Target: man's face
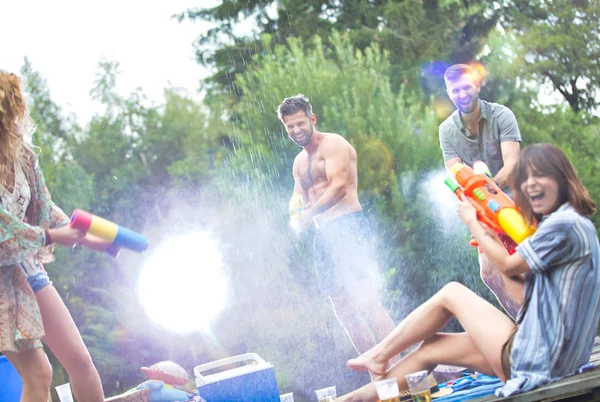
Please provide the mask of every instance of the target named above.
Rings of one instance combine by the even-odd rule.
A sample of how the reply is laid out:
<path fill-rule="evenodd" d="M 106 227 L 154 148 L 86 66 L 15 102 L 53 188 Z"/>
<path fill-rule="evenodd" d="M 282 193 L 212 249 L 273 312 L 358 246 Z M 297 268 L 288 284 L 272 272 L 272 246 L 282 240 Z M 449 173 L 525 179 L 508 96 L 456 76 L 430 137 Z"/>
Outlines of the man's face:
<path fill-rule="evenodd" d="M 284 116 L 282 121 L 291 140 L 295 142 L 298 146 L 303 147 L 307 146 L 311 141 L 316 120 L 316 116 L 313 114 L 309 119 L 303 111 L 300 111 L 292 115 Z"/>
<path fill-rule="evenodd" d="M 446 81 L 447 92 L 450 98 L 457 108 L 463 113 L 470 113 L 474 111 L 478 105 L 480 85 L 472 75 L 466 74 L 456 81 Z"/>

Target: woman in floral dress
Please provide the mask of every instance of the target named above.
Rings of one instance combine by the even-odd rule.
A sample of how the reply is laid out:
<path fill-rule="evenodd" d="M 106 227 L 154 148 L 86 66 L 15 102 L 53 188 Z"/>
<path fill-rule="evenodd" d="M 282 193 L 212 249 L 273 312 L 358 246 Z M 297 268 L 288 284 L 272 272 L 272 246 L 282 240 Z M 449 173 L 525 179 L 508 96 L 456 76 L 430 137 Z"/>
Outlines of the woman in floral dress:
<path fill-rule="evenodd" d="M 104 401 L 100 378 L 76 326 L 64 303 L 48 278 L 43 264 L 53 261 L 52 248 L 54 243 L 69 247 L 79 243 L 101 251 L 107 250 L 107 245 L 69 226 L 69 218 L 52 202 L 30 142 L 34 127 L 28 115 L 18 76 L 0 70 L 0 349 L 20 374 L 23 384 L 21 401 L 47 401 L 52 377 L 52 371 L 45 353 L 42 348 L 41 340 L 49 347 L 70 375 L 71 385 L 77 401 Z"/>

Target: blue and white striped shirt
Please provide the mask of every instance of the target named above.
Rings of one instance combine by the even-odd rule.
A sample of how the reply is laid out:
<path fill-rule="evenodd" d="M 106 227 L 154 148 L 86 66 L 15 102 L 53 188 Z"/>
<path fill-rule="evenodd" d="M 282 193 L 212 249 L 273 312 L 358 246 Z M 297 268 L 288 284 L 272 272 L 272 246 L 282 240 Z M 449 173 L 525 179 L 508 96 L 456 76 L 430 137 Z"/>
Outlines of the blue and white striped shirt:
<path fill-rule="evenodd" d="M 589 361 L 600 315 L 600 247 L 595 227 L 589 219 L 580 215 L 569 203 L 564 203 L 558 210 L 542 219 L 535 234 L 521 243 L 517 249 L 532 270 L 526 275 L 524 303 L 517 318 L 520 325 L 515 336 L 510 357 L 511 377 L 504 386 L 496 392 L 497 396 L 507 396 L 520 392 L 525 392 L 537 387 L 560 379 L 574 372 Z"/>

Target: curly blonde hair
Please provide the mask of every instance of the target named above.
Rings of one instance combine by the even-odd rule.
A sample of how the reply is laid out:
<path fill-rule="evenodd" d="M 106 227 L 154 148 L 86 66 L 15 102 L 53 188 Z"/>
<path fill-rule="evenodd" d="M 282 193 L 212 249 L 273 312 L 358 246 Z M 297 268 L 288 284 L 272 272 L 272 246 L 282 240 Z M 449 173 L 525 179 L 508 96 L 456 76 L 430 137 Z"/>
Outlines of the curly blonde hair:
<path fill-rule="evenodd" d="M 32 151 L 28 143 L 24 127 L 31 120 L 28 115 L 25 100 L 21 88 L 21 80 L 14 74 L 5 72 L 0 69 L 0 183 L 7 184 L 5 180 L 13 174 L 14 167 L 18 164 L 25 173 L 27 177 L 31 177 L 33 168 L 31 159 Z"/>

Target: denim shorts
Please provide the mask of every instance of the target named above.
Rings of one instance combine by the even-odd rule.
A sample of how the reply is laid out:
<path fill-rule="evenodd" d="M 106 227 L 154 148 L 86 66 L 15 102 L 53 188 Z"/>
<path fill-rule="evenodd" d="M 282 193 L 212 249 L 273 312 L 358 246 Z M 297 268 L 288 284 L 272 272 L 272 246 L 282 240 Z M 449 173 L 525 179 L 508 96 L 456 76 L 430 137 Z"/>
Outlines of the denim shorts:
<path fill-rule="evenodd" d="M 47 273 L 43 267 L 43 265 L 33 260 L 28 260 L 20 263 L 19 264 L 27 275 L 27 280 L 35 294 L 36 293 L 47 286 L 53 283 L 50 281 Z"/>

